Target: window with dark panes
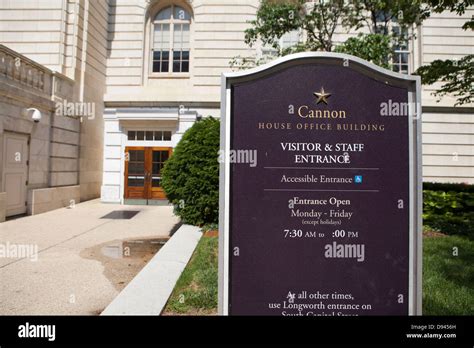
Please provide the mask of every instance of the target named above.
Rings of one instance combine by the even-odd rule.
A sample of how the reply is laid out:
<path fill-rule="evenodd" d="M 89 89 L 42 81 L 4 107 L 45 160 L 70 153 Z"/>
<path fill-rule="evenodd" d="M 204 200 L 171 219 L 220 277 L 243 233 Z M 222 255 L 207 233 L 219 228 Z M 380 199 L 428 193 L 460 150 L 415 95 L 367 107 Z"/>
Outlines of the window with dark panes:
<path fill-rule="evenodd" d="M 127 137 L 129 141 L 171 141 L 172 136 L 172 132 L 170 131 L 164 131 L 160 130 L 156 131 L 144 131 L 136 130 L 138 131 L 132 130 L 134 131 L 128 131 L 127 133 Z"/>
<path fill-rule="evenodd" d="M 163 134 L 163 140 L 166 141 L 170 141 L 171 139 L 171 135 L 172 135 L 171 131 L 164 131 Z"/>
<path fill-rule="evenodd" d="M 153 24 L 152 66 L 152 73 L 176 73 L 189 72 L 190 50 L 190 27 L 191 17 L 188 11 L 179 6 L 173 5 L 160 10 L 154 19 Z"/>

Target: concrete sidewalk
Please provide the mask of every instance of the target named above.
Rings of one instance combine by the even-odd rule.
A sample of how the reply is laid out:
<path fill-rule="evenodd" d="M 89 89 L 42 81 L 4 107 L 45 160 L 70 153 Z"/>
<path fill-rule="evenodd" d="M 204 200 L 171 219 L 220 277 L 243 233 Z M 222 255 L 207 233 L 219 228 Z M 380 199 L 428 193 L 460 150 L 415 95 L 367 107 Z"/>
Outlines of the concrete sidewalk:
<path fill-rule="evenodd" d="M 169 206 L 131 206 L 102 204 L 98 199 L 78 204 L 75 208 L 69 209 L 65 208 L 38 215 L 0 223 L 0 245 L 37 245 L 38 249 L 38 259 L 30 258 L 0 257 L 0 314 L 99 314 L 120 292 L 106 275 L 103 262 L 89 257 L 90 251 L 114 241 L 131 239 L 168 237 L 171 231 L 180 220 L 173 215 L 173 208 Z M 129 220 L 100 219 L 105 215 L 116 210 L 132 210 L 140 212 Z"/>
<path fill-rule="evenodd" d="M 166 304 L 180 276 L 191 258 L 202 235 L 201 228 L 189 225 L 182 225 L 173 235 L 160 252 L 156 254 L 142 270 L 112 302 L 102 313 L 102 315 L 160 315 Z"/>

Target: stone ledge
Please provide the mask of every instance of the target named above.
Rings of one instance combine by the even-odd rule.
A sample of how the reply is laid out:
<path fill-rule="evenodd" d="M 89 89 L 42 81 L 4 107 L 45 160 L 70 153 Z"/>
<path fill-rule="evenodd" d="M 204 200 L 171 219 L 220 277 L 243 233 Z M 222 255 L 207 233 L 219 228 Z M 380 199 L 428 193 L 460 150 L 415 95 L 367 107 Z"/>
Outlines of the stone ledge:
<path fill-rule="evenodd" d="M 202 235 L 200 228 L 189 225 L 182 225 L 173 235 L 170 239 L 149 262 L 140 272 L 108 306 L 100 315 L 159 315 L 165 306 L 180 276 L 190 259 Z"/>
<path fill-rule="evenodd" d="M 34 215 L 65 207 L 70 206 L 72 200 L 76 204 L 80 203 L 80 185 L 72 185 L 74 186 L 54 187 L 39 189 L 34 189 L 29 191 L 28 204 L 28 211 L 30 215 Z"/>

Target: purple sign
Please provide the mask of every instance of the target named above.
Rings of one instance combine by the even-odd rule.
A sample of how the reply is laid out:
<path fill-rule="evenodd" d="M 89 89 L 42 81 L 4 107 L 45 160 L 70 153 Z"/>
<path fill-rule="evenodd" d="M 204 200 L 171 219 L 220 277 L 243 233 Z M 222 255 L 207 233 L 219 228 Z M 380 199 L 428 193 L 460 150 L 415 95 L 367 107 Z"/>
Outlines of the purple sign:
<path fill-rule="evenodd" d="M 350 56 L 312 54 L 296 55 L 255 71 L 225 75 L 221 155 L 220 281 L 220 309 L 222 314 L 239 315 L 329 316 L 377 315 L 404 315 L 420 313 L 421 272 L 418 253 L 421 246 L 419 208 L 420 203 L 419 148 L 419 109 L 416 102 L 417 79 L 392 73 Z"/>

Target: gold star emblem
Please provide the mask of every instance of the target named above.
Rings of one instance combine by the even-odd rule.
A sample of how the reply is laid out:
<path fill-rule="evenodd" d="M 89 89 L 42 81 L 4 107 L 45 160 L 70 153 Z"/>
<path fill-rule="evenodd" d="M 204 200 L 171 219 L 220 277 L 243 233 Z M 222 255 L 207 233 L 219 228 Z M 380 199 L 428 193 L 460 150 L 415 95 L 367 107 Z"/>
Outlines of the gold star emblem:
<path fill-rule="evenodd" d="M 326 93 L 323 87 L 322 86 L 320 92 L 314 92 L 314 95 L 318 98 L 316 102 L 318 104 L 322 102 L 323 102 L 327 105 L 328 104 L 327 100 L 331 95 L 330 93 Z"/>

